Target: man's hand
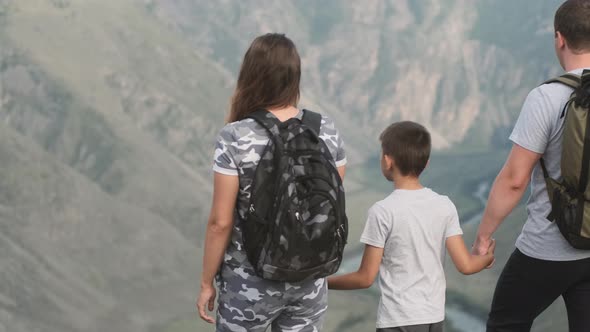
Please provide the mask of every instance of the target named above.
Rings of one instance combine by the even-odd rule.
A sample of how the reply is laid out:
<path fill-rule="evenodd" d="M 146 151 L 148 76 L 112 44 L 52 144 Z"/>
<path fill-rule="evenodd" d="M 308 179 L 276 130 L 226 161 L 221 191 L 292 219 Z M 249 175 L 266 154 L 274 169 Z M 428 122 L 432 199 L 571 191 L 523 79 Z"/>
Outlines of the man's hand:
<path fill-rule="evenodd" d="M 492 239 L 488 237 L 482 237 L 478 236 L 475 241 L 472 247 L 472 254 L 474 255 L 478 255 L 482 256 L 487 254 L 492 244 Z"/>
<path fill-rule="evenodd" d="M 489 253 L 494 254 L 496 246 L 496 241 L 493 239 L 482 237 L 477 237 L 475 242 L 472 248 L 472 254 L 481 256 L 485 255 Z M 492 268 L 495 262 L 495 258 L 486 268 L 487 269 Z"/>
<path fill-rule="evenodd" d="M 212 324 L 215 323 L 215 320 L 207 314 L 206 307 L 210 311 L 214 311 L 214 304 L 216 296 L 216 291 L 213 285 L 206 285 L 201 287 L 201 291 L 199 297 L 197 301 L 197 307 L 200 317 L 205 321 Z"/>

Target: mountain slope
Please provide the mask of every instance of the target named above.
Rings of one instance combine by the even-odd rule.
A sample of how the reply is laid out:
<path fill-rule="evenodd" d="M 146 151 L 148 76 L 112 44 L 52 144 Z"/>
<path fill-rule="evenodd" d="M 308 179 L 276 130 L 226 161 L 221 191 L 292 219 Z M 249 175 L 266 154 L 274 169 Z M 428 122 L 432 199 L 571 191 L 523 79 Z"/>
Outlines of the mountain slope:
<path fill-rule="evenodd" d="M 0 293 L 0 326 L 9 331 L 144 331 L 193 307 L 196 279 L 200 267 L 197 259 L 211 191 L 209 171 L 214 136 L 224 118 L 227 80 L 219 70 L 193 52 L 180 37 L 165 35 L 166 28 L 146 15 L 142 8 L 116 1 L 108 2 L 41 1 L 7 2 L 1 2 L 0 56 L 0 214 L 1 228 L 0 245 L 5 249 L 0 257 L 2 289 Z"/>
<path fill-rule="evenodd" d="M 158 320 L 155 310 L 153 318 L 134 323 L 132 315 L 144 315 L 141 294 L 179 283 L 189 286 L 185 274 L 195 271 L 191 263 L 194 247 L 175 227 L 160 217 L 113 198 L 72 169 L 64 166 L 29 140 L 4 125 L 0 125 L 0 226 L 0 245 L 3 249 L 0 297 L 1 326 L 8 331 L 29 331 L 39 329 L 46 331 L 97 331 L 101 329 L 117 330 L 117 325 L 131 331 L 144 331 L 150 320 Z M 170 293 L 164 301 L 182 303 L 183 293 Z"/>
<path fill-rule="evenodd" d="M 37 142 L 65 163 L 77 169 L 112 195 L 149 209 L 173 221 L 185 230 L 195 228 L 187 223 L 205 210 L 210 190 L 207 176 L 213 136 L 218 126 L 209 124 L 222 121 L 223 112 L 198 111 L 188 111 L 192 105 L 214 108 L 221 98 L 208 98 L 209 90 L 224 91 L 223 79 L 215 71 L 209 72 L 208 89 L 194 90 L 187 84 L 183 96 L 194 101 L 186 101 L 167 94 L 179 93 L 177 80 L 174 84 L 149 76 L 148 67 L 159 68 L 159 72 L 182 72 L 173 58 L 153 59 L 153 54 L 134 46 L 118 50 L 123 54 L 145 54 L 143 60 L 152 59 L 143 66 L 127 67 L 128 58 L 98 54 L 93 58 L 93 45 L 101 45 L 107 50 L 107 43 L 84 36 L 85 28 L 68 29 L 58 23 L 70 14 L 61 14 L 61 8 L 40 8 L 30 5 L 13 9 L 6 28 L 3 42 L 2 71 L 3 91 L 0 118 L 24 134 L 35 138 Z M 190 56 L 188 67 L 198 71 L 208 66 L 195 56 Z M 87 25 L 97 30 L 110 23 L 83 19 Z M 156 48 L 161 40 L 145 40 L 145 49 Z M 102 37 L 117 41 L 120 37 L 117 31 Z M 98 12 L 92 8 L 79 8 L 80 12 Z M 42 32 L 37 29 L 40 24 L 50 27 Z M 129 12 L 119 11 L 131 15 L 133 7 L 129 7 Z M 133 81 L 121 77 L 136 77 Z M 81 52 L 74 57 L 71 52 Z M 201 91 L 205 96 L 191 91 Z M 61 38 L 50 38 L 51 34 Z M 119 46 L 126 45 L 124 39 Z"/>

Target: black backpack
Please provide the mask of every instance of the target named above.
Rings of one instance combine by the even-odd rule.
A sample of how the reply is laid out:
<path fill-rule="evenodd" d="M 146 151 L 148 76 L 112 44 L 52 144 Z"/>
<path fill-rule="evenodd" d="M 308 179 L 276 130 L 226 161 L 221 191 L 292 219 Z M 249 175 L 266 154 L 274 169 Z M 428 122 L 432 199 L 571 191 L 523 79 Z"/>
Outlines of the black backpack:
<path fill-rule="evenodd" d="M 321 121 L 321 114 L 305 110 L 302 120 L 294 118 L 281 122 L 267 110 L 259 110 L 248 116 L 267 129 L 270 139 L 256 168 L 246 220 L 242 225 L 244 247 L 248 258 L 257 275 L 264 279 L 288 282 L 316 279 L 336 273 L 340 265 L 348 231 L 343 185 L 332 156 L 326 144 L 319 136 Z"/>

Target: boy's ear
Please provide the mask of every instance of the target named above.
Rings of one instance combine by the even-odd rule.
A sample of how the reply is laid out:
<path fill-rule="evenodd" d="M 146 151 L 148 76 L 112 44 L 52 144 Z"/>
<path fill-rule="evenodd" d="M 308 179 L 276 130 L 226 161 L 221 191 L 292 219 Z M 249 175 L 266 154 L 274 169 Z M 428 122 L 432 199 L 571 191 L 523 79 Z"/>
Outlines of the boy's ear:
<path fill-rule="evenodd" d="M 395 171 L 397 167 L 395 159 L 391 156 L 387 156 L 388 160 L 388 170 L 393 174 Z"/>
<path fill-rule="evenodd" d="M 382 171 L 383 174 L 388 181 L 393 181 L 393 177 L 394 167 L 395 163 L 393 158 L 390 156 L 382 153 L 381 167 Z"/>

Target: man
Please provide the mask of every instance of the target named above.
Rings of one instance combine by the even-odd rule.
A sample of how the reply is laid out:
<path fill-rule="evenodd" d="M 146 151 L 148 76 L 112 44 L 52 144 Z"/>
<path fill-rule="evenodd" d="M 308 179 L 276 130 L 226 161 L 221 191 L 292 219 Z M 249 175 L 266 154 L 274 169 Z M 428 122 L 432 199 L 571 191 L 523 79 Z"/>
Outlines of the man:
<path fill-rule="evenodd" d="M 487 331 L 530 331 L 534 319 L 546 309 L 558 296 L 563 296 L 567 309 L 570 332 L 590 331 L 590 251 L 575 250 L 559 232 L 557 225 L 546 218 L 551 211 L 551 207 L 540 163 L 542 156 L 552 178 L 559 178 L 562 147 L 563 120 L 561 114 L 572 92 L 571 88 L 557 82 L 540 86 L 530 92 L 523 106 L 521 113 L 510 138 L 514 145 L 504 166 L 495 180 L 473 249 L 476 254 L 487 254 L 492 235 L 521 199 L 530 180 L 531 195 L 527 205 L 527 221 L 516 243 L 517 248 L 508 261 L 498 281 L 487 325 Z M 567 0 L 558 10 L 555 16 L 555 50 L 561 66 L 568 72 L 580 75 L 584 69 L 590 69 L 590 0 Z"/>

